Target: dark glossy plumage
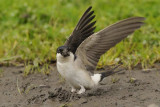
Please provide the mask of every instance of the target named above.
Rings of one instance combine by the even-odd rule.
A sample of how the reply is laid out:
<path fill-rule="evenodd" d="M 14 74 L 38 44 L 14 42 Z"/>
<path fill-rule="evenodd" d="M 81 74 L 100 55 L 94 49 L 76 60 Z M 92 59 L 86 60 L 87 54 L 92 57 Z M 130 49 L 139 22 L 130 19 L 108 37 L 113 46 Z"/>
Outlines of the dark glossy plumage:
<path fill-rule="evenodd" d="M 93 15 L 94 11 L 91 11 L 92 7 L 89 7 L 84 13 L 80 19 L 73 32 L 66 42 L 65 43 L 64 45 L 70 47 L 72 53 L 75 53 L 76 51 L 76 50 L 81 43 L 88 37 L 94 33 L 94 29 L 97 27 L 94 27 L 94 26 L 96 22 L 97 21 L 92 22 L 93 18 L 94 20 L 95 15 Z"/>

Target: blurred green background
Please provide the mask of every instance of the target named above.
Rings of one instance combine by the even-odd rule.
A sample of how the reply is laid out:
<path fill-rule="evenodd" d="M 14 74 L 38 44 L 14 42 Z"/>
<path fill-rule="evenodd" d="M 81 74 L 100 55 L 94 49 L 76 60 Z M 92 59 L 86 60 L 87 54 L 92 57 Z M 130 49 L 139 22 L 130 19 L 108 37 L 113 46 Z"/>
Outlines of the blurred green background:
<path fill-rule="evenodd" d="M 89 0 L 91 1 L 83 0 L 0 0 L 0 63 L 15 63 L 19 62 L 28 65 L 28 62 L 33 62 L 33 66 L 38 66 L 38 64 L 48 64 L 47 60 L 48 61 L 56 59 L 56 48 L 64 43 L 67 37 L 70 35 L 82 14 L 89 6 L 93 6 L 93 10 L 95 10 L 96 19 L 97 21 L 96 26 L 96 32 L 104 28 L 111 24 L 123 19 L 135 16 L 141 16 L 146 18 L 145 22 L 146 24 L 139 30 L 138 30 L 132 35 L 127 38 L 110 50 L 104 55 L 101 58 L 100 62 L 98 63 L 98 67 L 101 67 L 105 65 L 111 65 L 121 63 L 126 67 L 131 68 L 135 66 L 140 64 L 144 68 L 152 67 L 154 63 L 160 61 L 160 0 Z"/>

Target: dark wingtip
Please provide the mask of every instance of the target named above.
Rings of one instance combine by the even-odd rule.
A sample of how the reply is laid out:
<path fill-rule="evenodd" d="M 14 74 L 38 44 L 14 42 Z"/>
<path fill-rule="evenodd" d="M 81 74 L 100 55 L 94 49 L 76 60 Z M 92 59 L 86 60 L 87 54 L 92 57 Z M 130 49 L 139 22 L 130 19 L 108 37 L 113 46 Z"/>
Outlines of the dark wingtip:
<path fill-rule="evenodd" d="M 144 17 L 136 17 L 134 18 L 139 18 L 140 22 L 138 23 L 141 23 L 141 26 L 145 25 L 145 22 L 143 22 L 147 19 Z"/>
<path fill-rule="evenodd" d="M 89 6 L 83 14 L 75 28 L 73 32 L 67 41 L 68 44 L 66 45 L 69 45 L 73 48 L 72 51 L 74 54 L 76 50 L 81 43 L 88 37 L 95 32 L 92 31 L 96 28 L 91 28 L 93 27 L 95 23 L 92 23 L 92 21 L 95 17 L 95 15 L 93 15 L 94 11 L 90 9 L 92 9 L 92 6 Z M 87 31 L 86 30 L 87 34 L 86 32 L 86 34 L 83 34 L 84 31 L 82 30 L 86 28 Z M 89 31 L 91 32 L 88 32 L 87 32 L 88 30 Z M 78 39 L 81 38 L 83 39 Z M 78 37 L 79 36 L 81 37 Z"/>
<path fill-rule="evenodd" d="M 88 8 L 89 10 L 92 9 L 92 6 L 89 6 Z"/>
<path fill-rule="evenodd" d="M 91 19 L 93 19 L 97 16 L 95 15 L 91 16 L 94 18 Z"/>
<path fill-rule="evenodd" d="M 143 20 L 146 20 L 146 18 L 144 17 L 137 17 Z"/>
<path fill-rule="evenodd" d="M 96 29 L 96 26 L 92 27 L 94 28 L 93 31 Z"/>
<path fill-rule="evenodd" d="M 92 6 L 90 6 L 86 9 L 85 13 L 88 13 L 92 8 Z"/>
<path fill-rule="evenodd" d="M 131 18 L 136 19 L 138 19 L 142 21 L 146 20 L 146 18 L 144 17 L 136 16 Z"/>
<path fill-rule="evenodd" d="M 146 18 L 144 17 L 140 17 L 144 20 L 146 20 Z"/>
<path fill-rule="evenodd" d="M 93 10 L 88 14 L 92 15 L 94 12 L 94 10 Z"/>

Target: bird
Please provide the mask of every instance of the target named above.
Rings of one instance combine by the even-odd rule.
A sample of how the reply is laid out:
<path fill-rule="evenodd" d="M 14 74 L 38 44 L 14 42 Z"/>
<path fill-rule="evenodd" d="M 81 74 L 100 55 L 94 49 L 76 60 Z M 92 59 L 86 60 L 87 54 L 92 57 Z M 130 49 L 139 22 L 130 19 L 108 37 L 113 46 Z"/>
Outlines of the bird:
<path fill-rule="evenodd" d="M 145 18 L 143 17 L 132 17 L 122 20 L 103 29 L 95 33 L 94 31 L 96 27 L 95 25 L 96 21 L 94 21 L 95 16 L 91 6 L 89 6 L 84 13 L 78 22 L 78 23 L 69 37 L 65 42 L 64 45 L 57 48 L 56 54 L 57 64 L 56 62 L 57 69 L 59 73 L 65 80 L 69 85 L 71 88 L 71 92 L 76 92 L 77 94 L 81 94 L 85 93 L 86 90 L 91 89 L 95 87 L 99 84 L 99 82 L 103 80 L 103 78 L 107 77 L 107 75 L 105 72 L 101 73 L 95 73 L 94 75 L 94 71 L 96 71 L 96 67 L 99 60 L 101 56 L 114 46 L 136 30 L 140 28 L 144 23 Z"/>

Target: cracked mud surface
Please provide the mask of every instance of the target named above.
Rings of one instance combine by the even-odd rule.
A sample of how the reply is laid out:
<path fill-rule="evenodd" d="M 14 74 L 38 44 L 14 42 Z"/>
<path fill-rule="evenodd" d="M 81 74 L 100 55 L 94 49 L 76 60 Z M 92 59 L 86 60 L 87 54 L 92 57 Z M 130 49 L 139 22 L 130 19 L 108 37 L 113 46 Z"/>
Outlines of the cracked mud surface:
<path fill-rule="evenodd" d="M 3 72 L 0 75 L 0 107 L 160 107 L 160 68 L 154 68 L 146 71 L 140 70 L 136 70 L 130 71 L 124 70 L 120 73 L 108 77 L 104 79 L 100 85 L 94 89 L 90 90 L 87 90 L 85 94 L 81 95 L 77 95 L 76 93 L 71 93 L 70 88 L 61 78 L 58 73 L 55 66 L 51 71 L 49 75 L 40 74 L 40 73 L 31 74 L 26 77 L 23 74 L 24 67 L 0 67 Z"/>

